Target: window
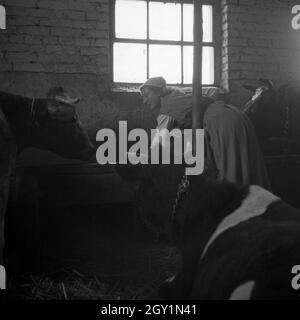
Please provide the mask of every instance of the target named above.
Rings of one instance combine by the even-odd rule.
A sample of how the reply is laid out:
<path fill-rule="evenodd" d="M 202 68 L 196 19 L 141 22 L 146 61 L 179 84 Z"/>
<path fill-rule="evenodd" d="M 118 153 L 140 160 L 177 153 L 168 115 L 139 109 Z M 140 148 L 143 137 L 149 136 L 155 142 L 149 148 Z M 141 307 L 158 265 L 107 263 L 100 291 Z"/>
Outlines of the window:
<path fill-rule="evenodd" d="M 192 1 L 184 0 L 171 1 L 139 0 L 115 0 L 113 7 L 112 40 L 113 83 L 129 83 L 136 84 L 143 83 L 148 77 L 163 76 L 169 84 L 178 85 L 192 85 L 193 69 L 193 6 Z M 214 85 L 214 55 L 213 28 L 213 6 L 206 3 L 203 7 L 203 62 L 202 79 L 203 85 Z"/>

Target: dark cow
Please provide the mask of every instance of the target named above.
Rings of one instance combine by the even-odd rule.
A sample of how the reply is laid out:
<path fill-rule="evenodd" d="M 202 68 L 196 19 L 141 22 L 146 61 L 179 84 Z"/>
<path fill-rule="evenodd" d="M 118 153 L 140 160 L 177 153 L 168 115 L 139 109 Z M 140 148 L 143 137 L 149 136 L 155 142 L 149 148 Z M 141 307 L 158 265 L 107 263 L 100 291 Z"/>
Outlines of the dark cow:
<path fill-rule="evenodd" d="M 90 159 L 94 154 L 94 148 L 89 139 L 78 118 L 74 105 L 80 99 L 72 99 L 61 87 L 50 89 L 47 99 L 40 99 L 30 98 L 9 94 L 4 92 L 0 92 L 0 288 L 5 288 L 5 270 L 3 266 L 4 226 L 4 217 L 6 209 L 9 189 L 9 177 L 13 169 L 17 154 L 25 148 L 29 147 L 33 147 L 50 150 L 65 158 L 75 158 L 85 160 Z"/>
<path fill-rule="evenodd" d="M 276 90 L 272 82 L 268 80 L 260 79 L 263 85 L 257 88 L 249 85 L 243 85 L 246 89 L 255 93 L 253 95 L 244 107 L 244 110 L 253 123 L 259 140 L 261 144 L 263 153 L 269 155 L 287 153 L 300 153 L 300 129 L 299 125 L 300 117 L 300 84 L 296 82 L 292 82 L 282 85 Z"/>
<path fill-rule="evenodd" d="M 200 176 L 190 176 L 186 185 L 179 194 L 179 202 L 173 216 L 173 228 L 174 238 L 179 245 L 182 256 L 182 269 L 178 275 L 161 286 L 159 291 L 162 298 L 171 299 L 300 299 L 300 294 L 292 288 L 292 269 L 295 265 L 300 264 L 300 211 L 290 206 L 268 191 L 258 186 L 247 186 L 211 179 L 211 174 L 206 173 Z M 170 171 L 166 166 L 160 170 L 155 167 L 148 166 L 147 179 L 152 175 L 153 179 L 159 170 L 159 178 L 167 184 L 174 176 L 170 177 Z M 117 171 L 126 179 L 125 168 L 120 166 Z M 164 212 L 166 217 L 171 218 L 170 212 Z M 179 168 L 176 175 L 180 175 L 183 171 Z"/>

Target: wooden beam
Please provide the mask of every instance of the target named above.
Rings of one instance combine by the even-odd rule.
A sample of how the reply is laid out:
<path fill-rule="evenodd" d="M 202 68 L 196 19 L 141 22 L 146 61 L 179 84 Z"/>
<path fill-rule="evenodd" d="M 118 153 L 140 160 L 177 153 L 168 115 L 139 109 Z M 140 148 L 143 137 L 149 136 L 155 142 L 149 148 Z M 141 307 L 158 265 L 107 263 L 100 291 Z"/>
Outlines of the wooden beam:
<path fill-rule="evenodd" d="M 202 87 L 202 44 L 203 36 L 202 13 L 202 0 L 194 0 L 194 54 L 193 77 L 193 129 L 203 128 L 203 117 L 204 111 L 201 107 Z"/>

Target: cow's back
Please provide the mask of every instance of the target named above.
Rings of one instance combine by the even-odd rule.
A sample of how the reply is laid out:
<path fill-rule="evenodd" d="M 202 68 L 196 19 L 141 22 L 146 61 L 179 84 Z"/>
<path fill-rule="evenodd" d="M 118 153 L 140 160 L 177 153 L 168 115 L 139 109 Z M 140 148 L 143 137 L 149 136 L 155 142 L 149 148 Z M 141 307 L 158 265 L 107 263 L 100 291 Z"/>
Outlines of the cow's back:
<path fill-rule="evenodd" d="M 4 114 L 0 108 L 0 289 L 5 287 L 5 270 L 3 266 L 3 258 L 4 236 L 4 218 L 7 205 L 8 196 L 9 188 L 9 177 L 11 173 L 15 163 L 16 156 L 17 150 L 16 146 L 10 126 Z"/>
<path fill-rule="evenodd" d="M 31 100 L 28 98 L 16 95 L 15 95 L 0 91 L 0 108 L 5 116 L 7 120 L 10 125 L 24 121 L 28 118 L 26 117 L 25 117 L 27 110 L 30 106 Z"/>
<path fill-rule="evenodd" d="M 228 299 L 235 290 L 241 286 L 250 282 L 254 283 L 251 294 L 251 299 L 283 299 L 294 298 L 299 299 L 300 297 L 291 287 L 291 268 L 300 261 L 300 212 L 280 200 L 271 204 L 263 215 L 251 219 L 241 223 L 225 231 L 215 239 L 204 256 L 199 262 L 198 271 L 190 298 L 195 299 Z"/>

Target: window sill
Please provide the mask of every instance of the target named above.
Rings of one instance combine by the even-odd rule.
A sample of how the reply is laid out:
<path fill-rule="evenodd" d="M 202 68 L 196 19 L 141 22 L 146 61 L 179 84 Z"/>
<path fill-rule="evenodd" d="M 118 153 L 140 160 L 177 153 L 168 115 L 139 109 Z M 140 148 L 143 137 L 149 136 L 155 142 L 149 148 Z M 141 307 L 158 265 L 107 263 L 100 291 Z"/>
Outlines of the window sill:
<path fill-rule="evenodd" d="M 136 84 L 116 83 L 112 85 L 111 92 L 122 93 L 140 93 L 140 89 L 139 89 L 142 84 Z M 190 92 L 192 92 L 192 86 L 185 85 L 187 86 L 179 85 L 169 85 L 169 87 L 177 88 L 187 93 Z"/>
<path fill-rule="evenodd" d="M 127 94 L 140 95 L 140 91 L 139 89 L 141 85 L 142 84 L 138 84 L 114 83 L 111 89 L 112 94 L 113 93 L 120 94 Z M 219 99 L 224 101 L 228 101 L 229 99 L 230 93 L 223 89 L 221 89 L 217 86 L 213 85 L 209 86 L 203 86 L 203 94 L 204 96 L 208 96 L 214 99 L 215 100 Z M 192 86 L 188 86 L 172 85 L 169 87 L 177 88 L 181 90 L 186 93 L 192 93 Z M 217 92 L 214 92 L 216 88 Z"/>
<path fill-rule="evenodd" d="M 113 84 L 111 90 L 111 92 L 122 93 L 140 93 L 139 87 L 142 85 L 132 84 Z"/>

